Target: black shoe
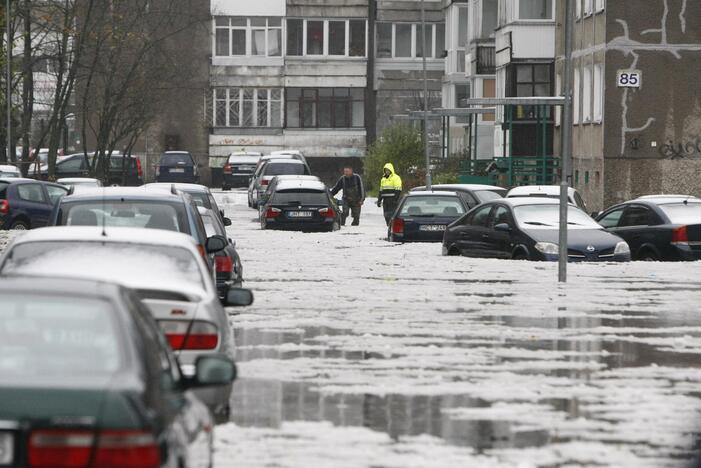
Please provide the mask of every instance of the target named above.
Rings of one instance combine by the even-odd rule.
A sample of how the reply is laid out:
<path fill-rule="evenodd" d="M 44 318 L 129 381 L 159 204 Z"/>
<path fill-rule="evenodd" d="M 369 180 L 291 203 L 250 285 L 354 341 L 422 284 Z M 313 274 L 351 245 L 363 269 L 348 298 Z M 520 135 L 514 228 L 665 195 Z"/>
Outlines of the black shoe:
<path fill-rule="evenodd" d="M 359 226 L 359 221 L 353 221 L 351 224 L 351 226 Z"/>

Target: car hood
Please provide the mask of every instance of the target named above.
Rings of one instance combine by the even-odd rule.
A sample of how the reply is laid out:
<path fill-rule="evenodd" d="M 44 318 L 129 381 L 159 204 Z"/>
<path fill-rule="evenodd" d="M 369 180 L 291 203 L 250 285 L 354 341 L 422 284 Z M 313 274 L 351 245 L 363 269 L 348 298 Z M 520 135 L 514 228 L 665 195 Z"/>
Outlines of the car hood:
<path fill-rule="evenodd" d="M 613 247 L 623 239 L 602 229 L 568 229 L 568 247 L 572 248 L 592 246 L 598 250 Z M 548 242 L 558 244 L 559 240 L 559 231 L 556 229 L 526 229 L 524 230 L 535 242 Z"/>

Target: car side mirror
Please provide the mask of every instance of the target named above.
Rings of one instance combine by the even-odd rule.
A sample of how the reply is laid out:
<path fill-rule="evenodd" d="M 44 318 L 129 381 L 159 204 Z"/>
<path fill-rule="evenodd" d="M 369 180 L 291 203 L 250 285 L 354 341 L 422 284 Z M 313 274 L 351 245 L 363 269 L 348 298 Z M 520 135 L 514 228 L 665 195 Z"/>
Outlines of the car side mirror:
<path fill-rule="evenodd" d="M 494 226 L 494 230 L 498 232 L 511 232 L 512 230 L 510 226 L 506 223 L 501 223 Z"/>
<path fill-rule="evenodd" d="M 231 219 L 227 217 L 223 217 L 223 222 L 224 226 L 231 226 L 232 224 L 232 223 Z"/>
<path fill-rule="evenodd" d="M 195 372 L 193 376 L 185 379 L 186 384 L 188 388 L 228 385 L 237 378 L 237 369 L 235 363 L 225 356 L 210 355 L 208 356 L 201 356 L 196 359 L 195 366 Z"/>
<path fill-rule="evenodd" d="M 226 217 L 225 213 L 223 209 L 220 209 L 219 212 L 222 218 Z"/>
<path fill-rule="evenodd" d="M 226 295 L 223 305 L 231 307 L 241 307 L 250 306 L 254 301 L 254 296 L 251 290 L 243 288 L 230 288 Z"/>
<path fill-rule="evenodd" d="M 207 253 L 215 253 L 225 249 L 228 243 L 226 238 L 219 235 L 215 235 L 207 238 L 205 245 L 205 249 Z"/>

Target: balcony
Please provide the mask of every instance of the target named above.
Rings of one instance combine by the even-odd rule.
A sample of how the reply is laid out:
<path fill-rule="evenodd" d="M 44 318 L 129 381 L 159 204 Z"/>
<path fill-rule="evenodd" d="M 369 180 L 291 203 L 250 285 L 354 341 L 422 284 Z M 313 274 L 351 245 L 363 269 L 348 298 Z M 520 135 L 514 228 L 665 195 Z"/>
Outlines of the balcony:
<path fill-rule="evenodd" d="M 476 46 L 476 75 L 494 75 L 496 72 L 496 59 L 495 46 Z"/>

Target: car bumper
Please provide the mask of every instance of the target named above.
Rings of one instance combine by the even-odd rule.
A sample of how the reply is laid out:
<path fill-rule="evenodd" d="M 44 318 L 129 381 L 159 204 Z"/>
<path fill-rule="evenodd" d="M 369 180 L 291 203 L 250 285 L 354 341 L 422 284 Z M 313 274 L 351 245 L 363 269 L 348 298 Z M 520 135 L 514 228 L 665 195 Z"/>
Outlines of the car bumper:
<path fill-rule="evenodd" d="M 269 229 L 283 230 L 300 231 L 310 232 L 317 231 L 326 231 L 330 229 L 335 221 L 334 218 L 322 221 L 296 222 L 289 221 L 269 220 L 266 221 L 266 228 Z"/>
<path fill-rule="evenodd" d="M 443 242 L 444 235 L 444 231 L 419 231 L 415 233 L 405 234 L 404 235 L 390 234 L 389 239 L 393 242 L 431 242 L 436 243 Z"/>
<path fill-rule="evenodd" d="M 567 261 L 571 263 L 614 262 L 631 262 L 631 254 L 620 254 L 618 255 L 600 257 L 595 255 L 583 257 L 576 257 L 570 256 Z M 534 258 L 537 260 L 555 262 L 559 261 L 559 255 L 543 254 L 539 254 L 540 258 Z"/>
<path fill-rule="evenodd" d="M 673 245 L 673 249 L 674 255 L 672 258 L 663 258 L 666 257 L 662 254 L 663 260 L 690 261 L 696 261 L 701 260 L 701 246 L 694 246 L 694 247 L 686 245 Z"/>

